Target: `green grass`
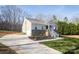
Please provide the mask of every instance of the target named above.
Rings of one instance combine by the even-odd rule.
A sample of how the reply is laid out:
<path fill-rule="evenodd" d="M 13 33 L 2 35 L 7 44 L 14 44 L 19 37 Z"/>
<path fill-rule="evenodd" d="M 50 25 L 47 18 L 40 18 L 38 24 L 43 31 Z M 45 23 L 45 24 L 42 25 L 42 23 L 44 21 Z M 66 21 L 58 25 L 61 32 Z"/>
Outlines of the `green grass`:
<path fill-rule="evenodd" d="M 57 50 L 63 52 L 61 53 L 70 54 L 77 54 L 75 53 L 79 54 L 79 39 L 73 38 L 63 38 L 65 39 L 51 41 L 41 42 L 43 44 L 47 45 L 48 47 L 53 48 Z"/>
<path fill-rule="evenodd" d="M 8 47 L 0 43 L 0 54 L 15 54 L 16 52 Z"/>

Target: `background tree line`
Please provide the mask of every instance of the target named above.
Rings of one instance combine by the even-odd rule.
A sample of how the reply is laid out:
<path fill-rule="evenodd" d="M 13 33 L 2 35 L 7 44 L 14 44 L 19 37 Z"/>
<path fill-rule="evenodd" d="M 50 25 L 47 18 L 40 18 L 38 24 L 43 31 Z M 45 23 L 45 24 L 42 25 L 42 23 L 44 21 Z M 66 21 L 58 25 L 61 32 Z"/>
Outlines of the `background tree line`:
<path fill-rule="evenodd" d="M 1 6 L 0 9 L 0 30 L 4 30 L 15 31 L 21 31 L 22 24 L 23 20 L 23 13 L 22 9 L 16 6 L 11 5 L 7 6 L 9 5 L 5 6 Z"/>
<path fill-rule="evenodd" d="M 79 24 L 77 20 L 79 20 L 79 19 L 76 20 L 76 19 L 74 19 L 75 21 L 74 22 L 68 22 L 68 20 L 67 17 L 64 18 L 64 21 L 59 21 L 57 22 L 58 29 L 57 30 L 60 35 L 77 35 L 78 34 L 79 35 Z M 77 22 L 76 21 L 77 21 Z"/>

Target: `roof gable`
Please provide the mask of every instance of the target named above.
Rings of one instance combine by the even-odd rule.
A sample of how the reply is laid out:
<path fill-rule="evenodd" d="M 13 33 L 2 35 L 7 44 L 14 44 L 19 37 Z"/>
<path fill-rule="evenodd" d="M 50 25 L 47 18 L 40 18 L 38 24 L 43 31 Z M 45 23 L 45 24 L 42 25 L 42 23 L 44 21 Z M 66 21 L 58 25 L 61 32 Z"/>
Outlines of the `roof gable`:
<path fill-rule="evenodd" d="M 48 23 L 46 21 L 37 19 L 29 18 L 27 18 L 31 23 L 35 23 L 47 25 Z"/>
<path fill-rule="evenodd" d="M 41 24 L 46 25 L 50 24 L 48 25 L 56 25 L 53 21 L 49 20 L 51 21 L 47 21 L 38 19 L 31 18 L 27 18 L 27 20 L 28 20 L 32 23 Z"/>

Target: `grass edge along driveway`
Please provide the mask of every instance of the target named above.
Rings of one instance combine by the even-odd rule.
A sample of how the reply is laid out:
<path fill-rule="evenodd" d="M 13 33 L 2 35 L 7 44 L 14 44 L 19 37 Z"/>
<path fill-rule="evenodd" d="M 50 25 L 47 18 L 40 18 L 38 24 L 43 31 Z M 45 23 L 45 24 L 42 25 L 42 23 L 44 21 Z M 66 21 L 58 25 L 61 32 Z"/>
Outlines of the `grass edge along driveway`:
<path fill-rule="evenodd" d="M 16 52 L 8 47 L 9 46 L 6 46 L 0 43 L 0 54 L 16 54 Z"/>
<path fill-rule="evenodd" d="M 75 38 L 65 38 L 63 39 L 51 41 L 41 42 L 43 44 L 49 47 L 57 50 L 65 54 L 79 54 L 79 39 Z"/>

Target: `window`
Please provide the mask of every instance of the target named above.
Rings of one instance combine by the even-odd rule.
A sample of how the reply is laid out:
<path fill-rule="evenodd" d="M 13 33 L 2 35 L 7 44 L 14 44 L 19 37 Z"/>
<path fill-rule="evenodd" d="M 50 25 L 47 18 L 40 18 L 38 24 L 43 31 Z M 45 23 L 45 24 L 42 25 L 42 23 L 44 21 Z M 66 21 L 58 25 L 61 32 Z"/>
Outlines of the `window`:
<path fill-rule="evenodd" d="M 52 28 L 51 24 L 50 27 L 51 28 Z"/>
<path fill-rule="evenodd" d="M 43 31 L 43 27 L 42 25 L 42 29 Z"/>
<path fill-rule="evenodd" d="M 37 30 L 37 27 L 35 27 L 35 30 Z"/>
<path fill-rule="evenodd" d="M 46 24 L 46 29 L 48 29 L 48 26 Z"/>

